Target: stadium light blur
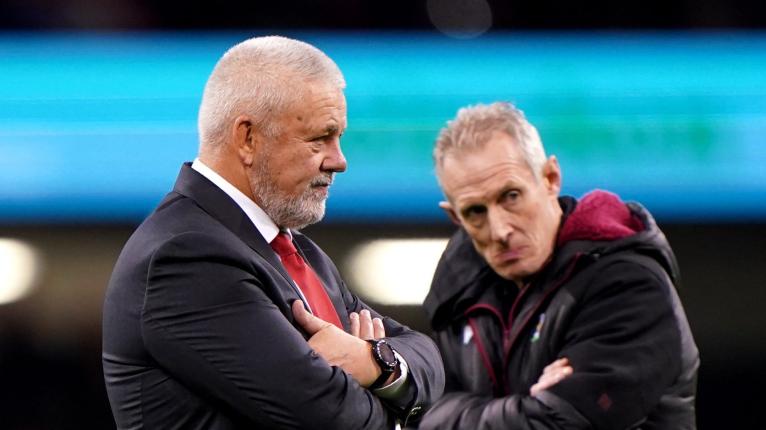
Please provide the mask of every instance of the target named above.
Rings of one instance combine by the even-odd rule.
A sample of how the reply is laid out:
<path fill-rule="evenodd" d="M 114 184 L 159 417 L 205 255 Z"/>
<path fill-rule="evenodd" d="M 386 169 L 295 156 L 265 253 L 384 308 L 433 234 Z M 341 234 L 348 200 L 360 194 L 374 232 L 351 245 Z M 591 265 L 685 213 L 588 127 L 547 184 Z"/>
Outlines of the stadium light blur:
<path fill-rule="evenodd" d="M 28 295 L 34 288 L 40 272 L 40 259 L 38 254 L 31 245 L 18 240 L 5 238 L 0 238 L 0 305 L 17 301 Z"/>
<path fill-rule="evenodd" d="M 432 277 L 440 257 L 447 244 L 447 239 L 430 238 L 426 239 L 394 239 L 376 240 L 365 243 L 353 249 L 349 257 L 350 277 L 357 292 L 366 299 L 380 304 L 393 305 L 418 305 L 422 303 L 429 289 Z"/>

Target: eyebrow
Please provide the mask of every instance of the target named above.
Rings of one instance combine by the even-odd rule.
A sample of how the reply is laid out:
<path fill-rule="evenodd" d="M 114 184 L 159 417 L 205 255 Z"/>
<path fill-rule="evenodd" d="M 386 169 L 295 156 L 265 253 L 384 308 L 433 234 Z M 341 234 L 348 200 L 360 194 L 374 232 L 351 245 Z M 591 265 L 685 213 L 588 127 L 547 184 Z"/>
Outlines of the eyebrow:
<path fill-rule="evenodd" d="M 329 124 L 324 130 L 324 131 L 326 134 L 330 134 L 339 133 L 340 131 L 340 127 L 336 124 Z"/>

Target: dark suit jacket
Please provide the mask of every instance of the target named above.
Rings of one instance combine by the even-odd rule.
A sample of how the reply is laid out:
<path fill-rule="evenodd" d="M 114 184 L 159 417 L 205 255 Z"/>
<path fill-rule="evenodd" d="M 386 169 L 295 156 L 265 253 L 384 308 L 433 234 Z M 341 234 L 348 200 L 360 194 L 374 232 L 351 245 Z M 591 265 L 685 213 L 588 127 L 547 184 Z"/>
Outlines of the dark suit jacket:
<path fill-rule="evenodd" d="M 333 367 L 311 350 L 302 331 L 293 320 L 290 305 L 299 296 L 279 259 L 239 206 L 221 190 L 187 164 L 183 166 L 173 190 L 130 238 L 117 261 L 106 295 L 103 319 L 103 362 L 106 386 L 118 429 L 215 429 L 296 428 L 329 429 L 391 428 L 395 417 L 412 419 L 443 392 L 444 374 L 439 352 L 429 338 L 384 317 L 387 339 L 408 363 L 410 388 L 404 399 L 384 402 L 339 368 Z M 295 244 L 323 282 L 344 326 L 349 329 L 348 312 L 369 308 L 348 290 L 328 256 L 304 235 L 294 233 Z"/>

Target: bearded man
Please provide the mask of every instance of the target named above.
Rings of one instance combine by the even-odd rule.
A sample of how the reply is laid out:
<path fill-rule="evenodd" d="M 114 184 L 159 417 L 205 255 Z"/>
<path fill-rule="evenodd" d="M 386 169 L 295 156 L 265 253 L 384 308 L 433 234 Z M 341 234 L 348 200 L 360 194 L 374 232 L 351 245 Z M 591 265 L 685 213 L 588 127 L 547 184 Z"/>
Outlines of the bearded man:
<path fill-rule="evenodd" d="M 109 399 L 118 429 L 213 429 L 296 428 L 329 429 L 393 428 L 397 421 L 409 424 L 443 391 L 444 375 L 439 353 L 431 339 L 371 310 L 347 289 L 330 259 L 313 242 L 296 230 L 321 220 L 334 175 L 347 169 L 339 140 L 346 127 L 345 81 L 333 60 L 311 45 L 282 37 L 260 37 L 235 45 L 219 60 L 206 85 L 199 112 L 199 156 L 194 162 L 184 164 L 173 189 L 130 238 L 117 261 L 105 298 L 103 329 L 103 367 Z"/>

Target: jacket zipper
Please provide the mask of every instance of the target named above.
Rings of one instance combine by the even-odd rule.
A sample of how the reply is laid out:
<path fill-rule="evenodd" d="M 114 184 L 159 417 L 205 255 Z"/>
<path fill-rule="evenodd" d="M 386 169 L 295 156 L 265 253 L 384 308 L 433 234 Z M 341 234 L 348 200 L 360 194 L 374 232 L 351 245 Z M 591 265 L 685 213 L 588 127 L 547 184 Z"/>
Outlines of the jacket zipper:
<path fill-rule="evenodd" d="M 559 289 L 564 283 L 570 279 L 579 260 L 585 254 L 581 253 L 576 253 L 566 270 L 565 274 L 558 280 L 554 286 L 547 291 L 539 301 L 535 304 L 533 309 L 524 320 L 521 327 L 512 338 L 508 339 L 507 344 L 504 338 L 504 349 L 503 368 L 504 374 L 510 359 L 510 354 L 513 346 L 524 328 L 531 320 L 533 316 L 537 315 L 538 311 L 551 295 Z M 513 322 L 517 305 L 523 297 L 523 293 L 528 290 L 526 285 L 515 301 L 508 316 L 508 327 L 510 332 L 513 326 Z"/>
<path fill-rule="evenodd" d="M 488 311 L 499 323 L 502 329 L 503 339 L 507 338 L 509 334 L 509 330 L 506 326 L 500 310 L 488 304 L 474 304 L 464 312 L 464 317 L 467 319 L 473 333 L 472 339 L 481 357 L 484 366 L 492 382 L 496 395 L 508 395 L 508 389 L 507 378 L 505 369 L 501 367 L 501 377 L 499 381 L 498 379 L 487 350 L 483 344 L 480 330 L 474 319 L 469 315 L 481 311 Z"/>
<path fill-rule="evenodd" d="M 529 289 L 529 283 L 523 287 L 514 301 L 506 320 L 498 309 L 488 304 L 482 303 L 471 306 L 463 313 L 474 333 L 473 340 L 482 358 L 483 363 L 495 387 L 495 392 L 501 395 L 510 395 L 507 372 L 507 367 L 512 348 L 521 332 L 550 296 L 561 287 L 564 283 L 570 279 L 579 260 L 585 254 L 577 252 L 567 268 L 565 273 L 556 283 L 535 305 L 533 310 L 522 323 L 522 327 L 511 339 L 511 335 L 516 309 Z M 490 312 L 500 324 L 503 334 L 503 358 L 500 370 L 501 374 L 499 381 L 491 362 L 487 350 L 483 344 L 478 326 L 470 314 L 483 310 Z"/>

